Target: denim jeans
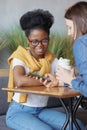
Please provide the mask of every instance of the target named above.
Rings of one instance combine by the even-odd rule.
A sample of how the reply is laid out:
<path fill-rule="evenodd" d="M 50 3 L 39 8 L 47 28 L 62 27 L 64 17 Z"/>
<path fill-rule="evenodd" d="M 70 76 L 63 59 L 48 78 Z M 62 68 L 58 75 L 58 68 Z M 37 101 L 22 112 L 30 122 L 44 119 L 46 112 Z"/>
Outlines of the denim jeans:
<path fill-rule="evenodd" d="M 52 109 L 50 109 L 39 107 L 31 107 L 20 104 L 20 103 L 19 103 L 14 102 L 10 103 L 10 105 L 6 115 L 6 123 L 8 127 L 14 130 L 61 130 L 62 127 L 66 118 L 66 115 L 65 114 Z M 79 124 L 82 130 L 84 129 L 84 128 L 83 124 L 79 121 Z M 69 130 L 69 127 L 66 129 Z M 75 127 L 74 130 L 76 130 Z"/>

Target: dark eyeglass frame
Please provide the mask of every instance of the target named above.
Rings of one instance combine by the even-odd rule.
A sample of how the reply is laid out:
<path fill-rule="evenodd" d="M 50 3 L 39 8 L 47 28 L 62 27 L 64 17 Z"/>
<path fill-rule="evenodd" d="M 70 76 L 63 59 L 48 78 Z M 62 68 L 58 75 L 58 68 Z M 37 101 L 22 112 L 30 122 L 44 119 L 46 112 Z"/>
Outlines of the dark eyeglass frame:
<path fill-rule="evenodd" d="M 37 39 L 33 40 L 30 40 L 28 37 L 29 42 L 34 46 L 36 46 L 40 43 L 45 46 L 47 46 L 49 43 L 49 38 L 42 39 L 41 41 L 35 40 Z"/>

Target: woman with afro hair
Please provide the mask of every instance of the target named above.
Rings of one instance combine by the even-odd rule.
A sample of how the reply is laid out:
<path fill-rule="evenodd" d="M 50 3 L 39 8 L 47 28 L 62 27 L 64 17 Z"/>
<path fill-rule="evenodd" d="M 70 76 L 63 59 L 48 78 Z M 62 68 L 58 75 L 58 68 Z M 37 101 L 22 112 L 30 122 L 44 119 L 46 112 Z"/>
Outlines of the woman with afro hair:
<path fill-rule="evenodd" d="M 48 52 L 48 47 L 50 39 L 49 40 L 50 29 L 54 21 L 54 18 L 50 12 L 41 9 L 37 9 L 37 10 L 30 11 L 24 14 L 20 19 L 20 24 L 23 31 L 25 31 L 26 39 L 29 46 L 28 48 L 24 48 L 20 46 L 17 49 L 9 58 L 8 60 L 10 67 L 9 81 L 8 86 L 9 88 L 20 87 L 39 86 L 43 84 L 41 83 L 33 77 L 28 74 L 30 73 L 37 74 L 41 76 L 42 76 L 46 73 L 49 73 L 54 74 L 56 70 L 56 68 L 58 64 L 58 60 L 49 50 Z M 47 106 L 48 98 L 50 97 L 46 96 L 38 95 L 30 93 L 28 94 L 15 93 L 9 92 L 8 95 L 8 102 L 11 102 L 8 109 L 6 116 L 6 122 L 8 127 L 15 130 L 60 130 L 65 120 L 65 115 L 61 113 L 54 110 L 51 110 L 46 107 Z M 64 120 L 62 120 L 62 116 L 63 118 Z"/>

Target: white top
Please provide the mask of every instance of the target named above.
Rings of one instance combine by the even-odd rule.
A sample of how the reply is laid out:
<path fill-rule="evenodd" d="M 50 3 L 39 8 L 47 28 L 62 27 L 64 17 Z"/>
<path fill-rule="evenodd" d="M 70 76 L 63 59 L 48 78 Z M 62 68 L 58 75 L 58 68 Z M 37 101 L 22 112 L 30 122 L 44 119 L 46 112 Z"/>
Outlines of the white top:
<path fill-rule="evenodd" d="M 43 107 L 47 106 L 48 98 L 48 96 L 44 96 L 35 94 L 29 93 L 27 98 L 27 102 L 22 104 L 25 105 L 33 107 Z M 26 74 L 29 73 L 29 67 L 26 66 L 25 63 L 20 60 L 16 58 L 14 58 L 12 64 L 12 69 L 17 65 L 19 65 L 23 67 L 24 67 Z M 51 65 L 51 74 L 55 74 L 57 66 L 58 66 L 58 60 L 59 59 L 55 58 Z M 15 93 L 13 97 L 13 100 L 17 102 L 19 102 L 20 93 Z"/>

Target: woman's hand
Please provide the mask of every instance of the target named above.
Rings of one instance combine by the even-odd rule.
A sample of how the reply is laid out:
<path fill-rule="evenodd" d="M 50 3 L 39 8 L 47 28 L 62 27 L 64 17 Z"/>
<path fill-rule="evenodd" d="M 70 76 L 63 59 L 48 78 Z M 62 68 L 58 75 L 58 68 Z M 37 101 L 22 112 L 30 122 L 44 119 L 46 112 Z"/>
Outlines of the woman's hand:
<path fill-rule="evenodd" d="M 41 77 L 40 79 L 40 82 L 44 84 L 42 85 L 45 85 L 47 87 L 53 87 L 58 86 L 59 83 L 57 79 L 52 75 L 48 73 L 47 74 L 46 73 L 44 77 L 52 81 L 48 82 L 48 80 L 43 81 Z"/>
<path fill-rule="evenodd" d="M 57 70 L 56 71 L 56 78 L 63 82 L 68 84 L 71 85 L 71 81 L 75 78 L 74 75 L 74 67 L 72 70 L 68 70 L 63 68 L 59 66 Z"/>

